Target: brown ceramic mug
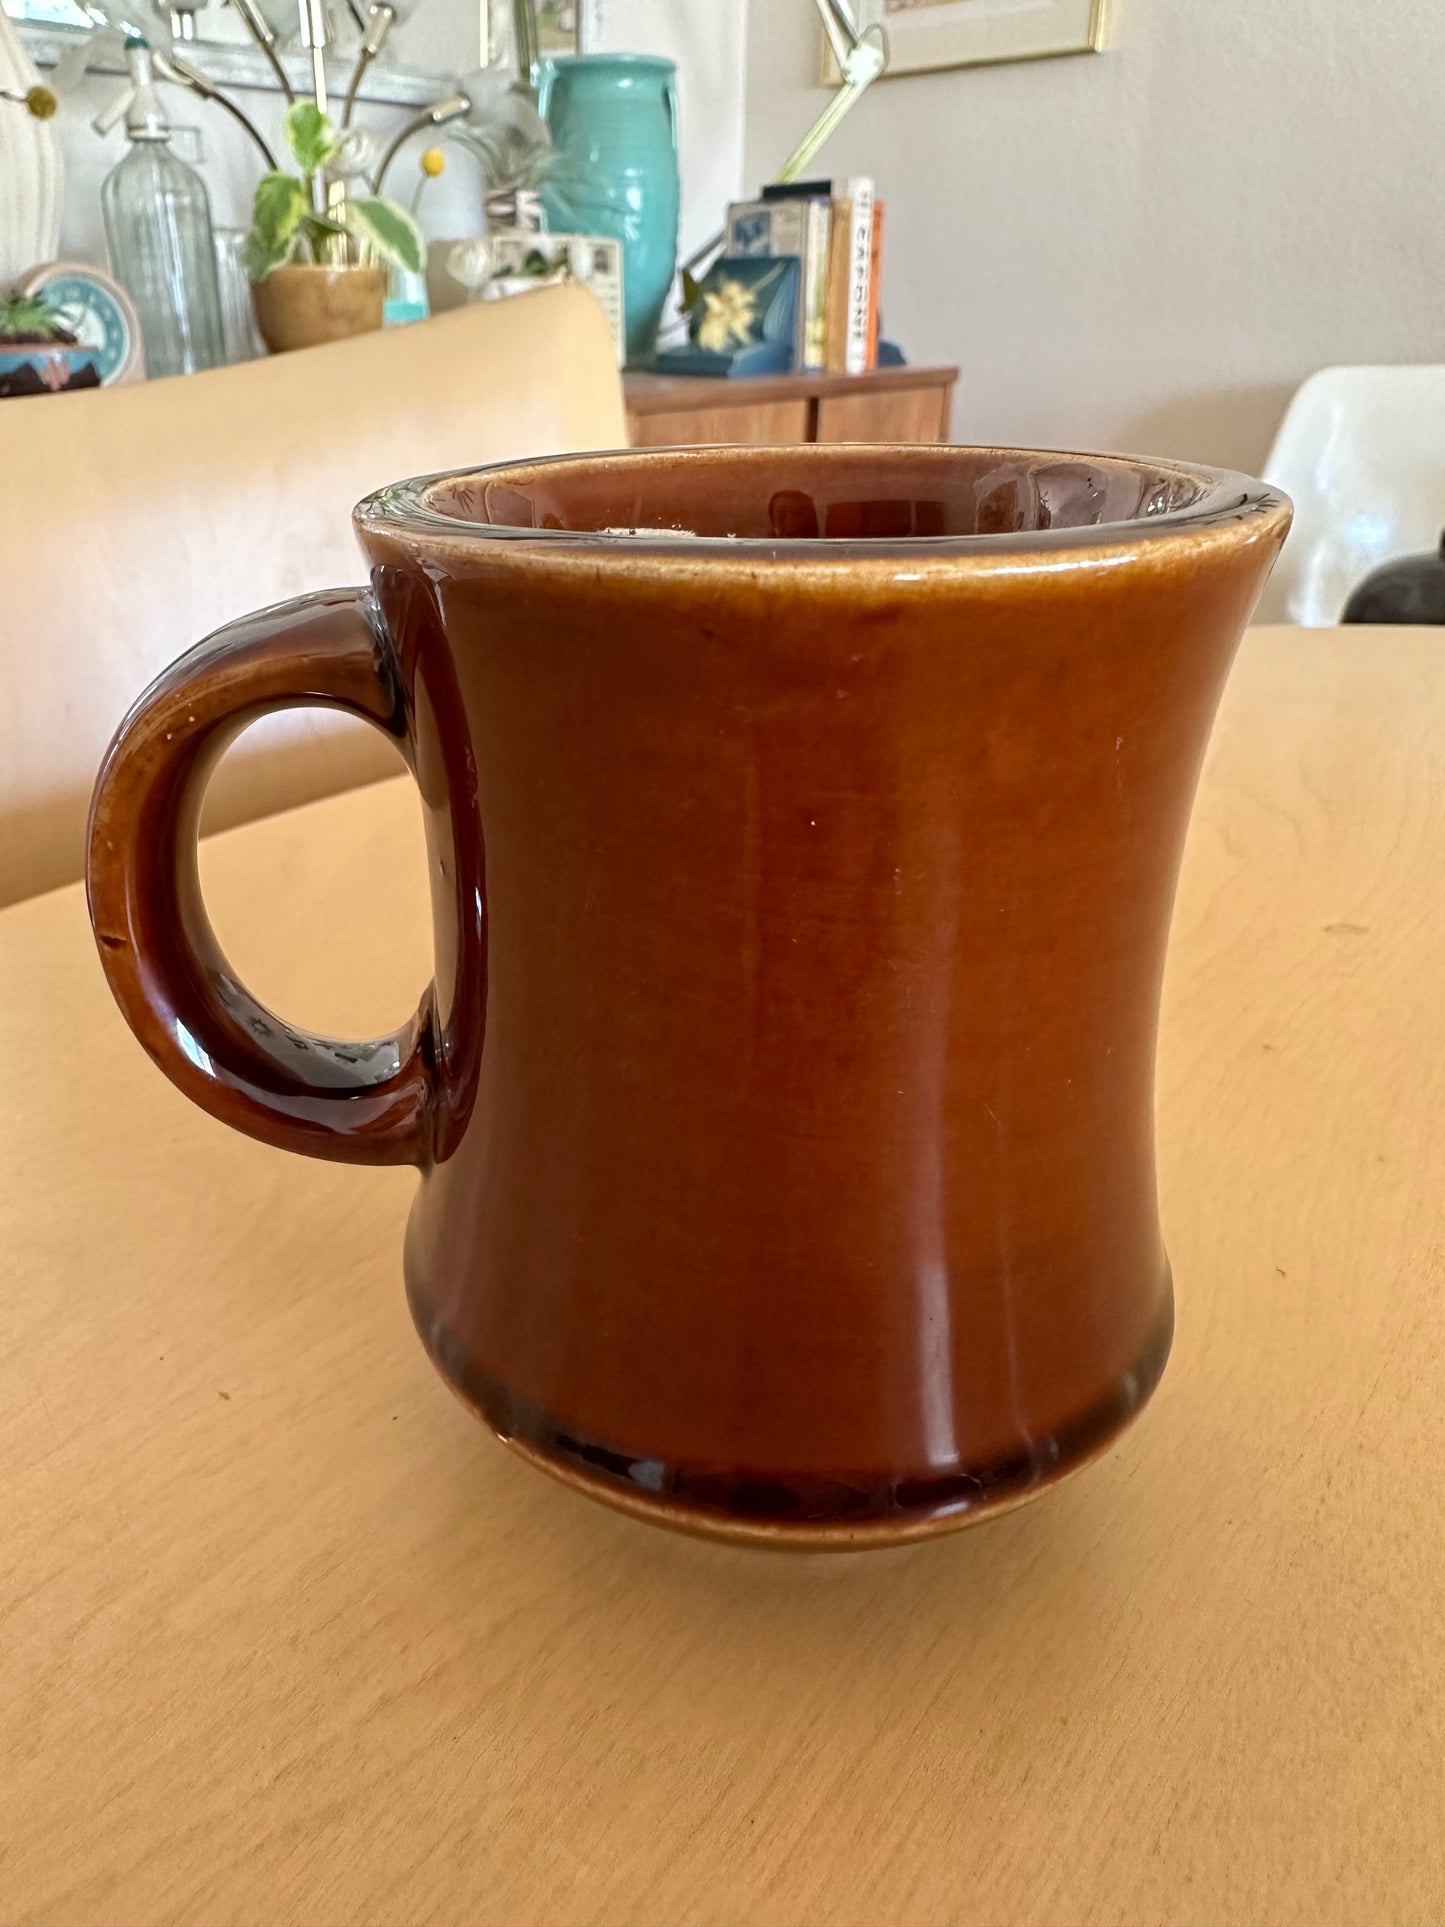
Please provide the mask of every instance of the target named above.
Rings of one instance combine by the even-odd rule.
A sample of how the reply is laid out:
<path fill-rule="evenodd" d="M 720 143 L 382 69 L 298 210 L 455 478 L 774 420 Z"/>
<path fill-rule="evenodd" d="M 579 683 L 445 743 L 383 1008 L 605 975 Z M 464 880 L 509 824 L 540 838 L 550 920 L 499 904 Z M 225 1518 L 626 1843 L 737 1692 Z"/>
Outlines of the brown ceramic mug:
<path fill-rule="evenodd" d="M 1154 1388 L 1171 1343 L 1172 1293 L 1157 1213 L 1152 1116 L 1156 1016 L 1175 878 L 1200 760 L 1234 648 L 1289 522 L 1283 497 L 1246 477 L 1159 462 L 990 449 L 821 447 L 646 452 L 551 460 L 396 486 L 356 511 L 372 586 L 311 597 L 233 624 L 176 664 L 139 700 L 108 752 L 93 807 L 88 891 L 102 961 L 123 1012 L 163 1071 L 214 1115 L 268 1142 L 321 1156 L 420 1168 L 404 1263 L 416 1324 L 446 1380 L 514 1448 L 572 1484 L 646 1518 L 738 1536 L 813 1544 L 879 1543 L 941 1530 L 1020 1501 L 1103 1448 Z M 196 820 L 209 767 L 237 729 L 270 708 L 307 702 L 353 711 L 395 738 L 421 785 L 431 857 L 437 972 L 415 1018 L 393 1037 L 355 1045 L 309 1036 L 257 1005 L 227 967 L 197 885 Z"/>

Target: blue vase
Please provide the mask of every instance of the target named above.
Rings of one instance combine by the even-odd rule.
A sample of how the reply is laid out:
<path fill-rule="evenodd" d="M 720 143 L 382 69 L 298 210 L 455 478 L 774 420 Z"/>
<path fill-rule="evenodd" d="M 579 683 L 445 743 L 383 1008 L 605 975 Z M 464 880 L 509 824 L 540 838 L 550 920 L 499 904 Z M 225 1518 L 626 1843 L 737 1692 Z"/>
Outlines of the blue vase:
<path fill-rule="evenodd" d="M 542 192 L 544 206 L 552 230 L 614 237 L 622 243 L 627 365 L 647 365 L 654 356 L 659 325 L 676 267 L 680 191 L 676 130 L 675 63 L 651 56 L 599 54 L 549 60 L 539 69 L 538 102 L 551 130 L 558 157 L 556 177 Z"/>

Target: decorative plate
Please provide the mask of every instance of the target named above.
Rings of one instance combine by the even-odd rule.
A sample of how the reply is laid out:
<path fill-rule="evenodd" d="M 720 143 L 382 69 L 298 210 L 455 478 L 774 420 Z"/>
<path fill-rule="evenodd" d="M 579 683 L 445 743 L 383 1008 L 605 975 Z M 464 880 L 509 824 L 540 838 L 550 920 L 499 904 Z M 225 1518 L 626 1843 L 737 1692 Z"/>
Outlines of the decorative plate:
<path fill-rule="evenodd" d="M 31 271 L 18 285 L 20 291 L 30 296 L 45 293 L 49 307 L 82 344 L 96 352 L 102 386 L 145 378 L 140 326 L 135 308 L 126 291 L 109 275 L 85 262 L 50 262 Z"/>

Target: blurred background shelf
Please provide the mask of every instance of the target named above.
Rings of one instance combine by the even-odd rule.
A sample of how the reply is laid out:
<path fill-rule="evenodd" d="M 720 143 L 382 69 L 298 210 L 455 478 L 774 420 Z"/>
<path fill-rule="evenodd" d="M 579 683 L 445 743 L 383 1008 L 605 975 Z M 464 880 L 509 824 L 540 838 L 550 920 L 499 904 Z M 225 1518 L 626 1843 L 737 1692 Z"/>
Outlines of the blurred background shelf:
<path fill-rule="evenodd" d="M 730 380 L 631 373 L 623 378 L 631 445 L 649 447 L 719 443 L 752 445 L 842 441 L 936 443 L 948 439 L 956 366 L 901 366 L 851 376 L 818 372 Z"/>

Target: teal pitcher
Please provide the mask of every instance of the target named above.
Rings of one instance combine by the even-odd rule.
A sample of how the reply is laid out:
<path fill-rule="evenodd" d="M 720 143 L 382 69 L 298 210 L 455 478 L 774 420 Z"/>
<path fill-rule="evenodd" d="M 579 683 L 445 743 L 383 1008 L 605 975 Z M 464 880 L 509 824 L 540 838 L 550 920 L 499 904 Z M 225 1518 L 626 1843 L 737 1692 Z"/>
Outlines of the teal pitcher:
<path fill-rule="evenodd" d="M 552 230 L 614 237 L 622 242 L 627 365 L 647 365 L 654 356 L 659 325 L 676 266 L 680 190 L 677 152 L 676 67 L 671 60 L 643 55 L 597 54 L 548 60 L 538 74 L 538 104 L 550 127 L 558 158 L 556 175 L 541 193 Z"/>

